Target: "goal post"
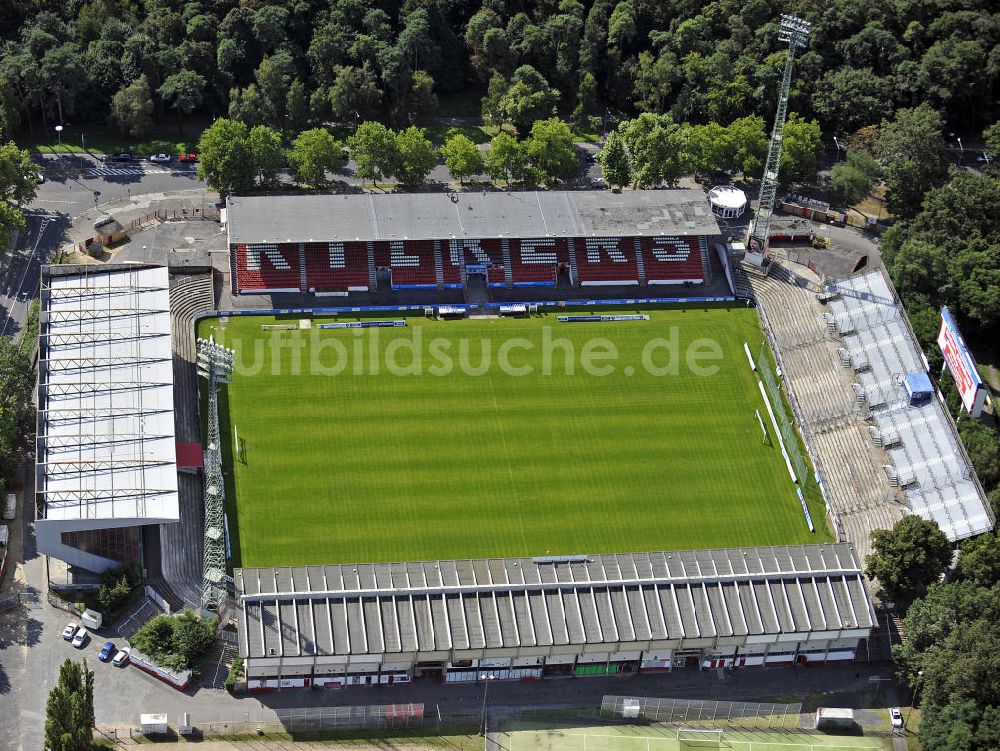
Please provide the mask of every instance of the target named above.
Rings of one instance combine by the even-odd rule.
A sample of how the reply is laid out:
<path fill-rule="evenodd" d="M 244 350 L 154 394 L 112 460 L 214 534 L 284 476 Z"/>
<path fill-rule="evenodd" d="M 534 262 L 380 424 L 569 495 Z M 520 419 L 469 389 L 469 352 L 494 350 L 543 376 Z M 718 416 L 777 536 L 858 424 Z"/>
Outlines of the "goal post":
<path fill-rule="evenodd" d="M 724 731 L 720 729 L 692 728 L 678 728 L 676 731 L 676 738 L 678 742 L 678 748 L 682 750 L 700 748 L 721 749 L 724 737 Z"/>

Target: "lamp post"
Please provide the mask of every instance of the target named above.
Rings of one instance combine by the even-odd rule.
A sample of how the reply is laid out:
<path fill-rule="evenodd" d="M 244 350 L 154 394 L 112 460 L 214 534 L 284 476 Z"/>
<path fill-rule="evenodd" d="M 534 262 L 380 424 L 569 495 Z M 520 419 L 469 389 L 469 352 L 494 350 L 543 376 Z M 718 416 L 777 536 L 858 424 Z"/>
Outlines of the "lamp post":
<path fill-rule="evenodd" d="M 484 681 L 484 689 L 482 711 L 480 736 L 485 737 L 487 728 L 487 703 L 489 682 L 497 678 L 492 674 L 481 674 L 479 679 Z"/>
<path fill-rule="evenodd" d="M 957 137 L 956 139 L 960 149 L 960 156 L 959 165 L 964 164 L 964 147 L 960 137 Z"/>
<path fill-rule="evenodd" d="M 56 133 L 57 131 L 58 143 L 61 148 L 61 133 L 63 130 L 63 126 L 61 125 L 56 125 L 55 128 Z"/>
<path fill-rule="evenodd" d="M 911 698 L 911 704 L 908 710 L 904 724 L 904 728 L 909 724 L 909 720 L 914 706 L 917 702 L 917 697 L 922 684 L 923 671 L 922 670 L 917 673 L 918 680 L 913 692 L 913 696 Z"/>
<path fill-rule="evenodd" d="M 833 135 L 833 140 L 837 150 L 837 160 L 839 163 L 841 152 L 843 148 L 837 137 Z"/>

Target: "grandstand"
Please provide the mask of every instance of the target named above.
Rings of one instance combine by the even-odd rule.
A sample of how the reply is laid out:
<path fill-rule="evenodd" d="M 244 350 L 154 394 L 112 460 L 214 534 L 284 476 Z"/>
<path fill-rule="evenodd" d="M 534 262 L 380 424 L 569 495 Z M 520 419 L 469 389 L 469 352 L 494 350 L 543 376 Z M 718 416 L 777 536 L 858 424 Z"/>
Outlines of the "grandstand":
<path fill-rule="evenodd" d="M 991 528 L 994 524 L 989 507 L 945 407 L 935 398 L 923 403 L 909 403 L 904 382 L 907 373 L 926 373 L 927 365 L 887 276 L 879 269 L 825 285 L 803 268 L 795 275 L 776 263 L 770 277 L 750 276 L 763 322 L 780 365 L 790 400 L 816 466 L 837 538 L 853 542 L 862 558 L 870 551 L 870 532 L 888 528 L 909 512 L 937 521 L 950 540 L 960 540 Z"/>
<path fill-rule="evenodd" d="M 290 293 L 345 296 L 382 290 L 462 289 L 472 276 L 481 275 L 489 288 L 554 287 L 644 287 L 648 285 L 699 286 L 713 281 L 708 248 L 720 232 L 702 191 L 676 190 L 672 191 L 629 191 L 618 194 L 586 192 L 505 192 L 446 194 L 392 194 L 229 197 L 227 204 L 227 225 L 234 292 L 240 295 Z"/>
<path fill-rule="evenodd" d="M 860 640 L 869 637 L 876 620 L 858 560 L 850 544 L 780 547 L 542 558 L 460 560 L 283 568 L 244 568 L 235 571 L 239 644 L 251 690 L 297 687 L 406 683 L 416 677 L 434 677 L 447 682 L 476 681 L 484 674 L 497 679 L 533 679 L 547 676 L 602 675 L 694 668 L 800 665 L 853 660 Z"/>
<path fill-rule="evenodd" d="M 166 267 L 104 265 L 100 266 L 43 266 L 41 292 L 36 470 L 37 507 L 44 513 L 36 525 L 38 550 L 74 565 L 98 572 L 129 562 L 141 562 L 141 527 L 179 521 L 168 281 Z"/>

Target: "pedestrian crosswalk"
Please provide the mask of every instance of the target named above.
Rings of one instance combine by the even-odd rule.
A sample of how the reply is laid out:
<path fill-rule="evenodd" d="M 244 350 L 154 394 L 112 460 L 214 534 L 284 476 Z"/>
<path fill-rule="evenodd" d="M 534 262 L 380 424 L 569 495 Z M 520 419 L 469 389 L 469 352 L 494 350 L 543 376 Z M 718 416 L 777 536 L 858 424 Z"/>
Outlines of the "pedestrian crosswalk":
<path fill-rule="evenodd" d="M 87 169 L 87 177 L 133 176 L 139 176 L 153 174 L 169 174 L 177 172 L 176 170 L 161 168 L 145 168 L 140 166 L 124 167 L 98 167 Z"/>

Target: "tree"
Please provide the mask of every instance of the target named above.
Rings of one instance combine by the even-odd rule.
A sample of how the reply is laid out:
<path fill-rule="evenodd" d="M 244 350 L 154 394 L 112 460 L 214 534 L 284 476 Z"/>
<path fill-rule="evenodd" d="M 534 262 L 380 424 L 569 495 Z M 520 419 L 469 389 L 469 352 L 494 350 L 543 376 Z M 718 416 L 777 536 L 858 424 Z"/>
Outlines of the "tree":
<path fill-rule="evenodd" d="M 502 131 L 492 139 L 490 147 L 485 156 L 485 165 L 488 175 L 495 181 L 502 181 L 509 185 L 516 182 L 528 182 L 532 174 L 524 145 L 519 142 L 508 133 Z"/>
<path fill-rule="evenodd" d="M 108 615 L 126 602 L 131 592 L 132 588 L 127 575 L 123 573 L 107 584 L 103 584 L 98 591 L 98 599 L 104 612 Z"/>
<path fill-rule="evenodd" d="M 907 611 L 903 621 L 903 628 L 907 637 L 906 641 L 893 647 L 893 656 L 897 675 L 912 687 L 918 685 L 928 654 L 939 645 L 943 645 L 953 631 L 978 618 L 993 620 L 1000 619 L 1000 589 L 995 587 L 985 588 L 972 581 L 964 580 L 957 583 L 932 585 L 925 596 L 914 601 Z"/>
<path fill-rule="evenodd" d="M 993 532 L 988 532 L 977 537 L 966 541 L 961 545 L 961 549 L 957 573 L 961 579 L 974 582 L 983 587 L 988 587 L 1000 581 L 1000 538 Z"/>
<path fill-rule="evenodd" d="M 384 125 L 374 122 L 363 122 L 348 140 L 351 155 L 356 165 L 356 175 L 363 180 L 372 179 L 373 183 L 396 172 L 399 155 L 395 134 Z"/>
<path fill-rule="evenodd" d="M 1000 157 L 1000 121 L 997 121 L 983 131 L 982 136 L 988 152 L 994 159 Z"/>
<path fill-rule="evenodd" d="M 25 208 L 34 200 L 41 173 L 39 166 L 33 163 L 27 150 L 18 148 L 14 142 L 9 141 L 0 145 L 0 214 L 0 240 L 6 242 L 7 231 L 15 228 L 19 229 L 25 226 L 23 214 Z"/>
<path fill-rule="evenodd" d="M 768 149 L 768 139 L 763 118 L 755 115 L 735 119 L 726 128 L 726 134 L 729 146 L 728 166 L 730 170 L 737 170 L 743 173 L 745 177 L 754 178 L 761 174 Z"/>
<path fill-rule="evenodd" d="M 550 183 L 576 177 L 580 174 L 580 163 L 570 127 L 559 118 L 554 117 L 549 119 L 536 121 L 531 128 L 530 137 L 526 143 L 527 153 L 534 167 L 538 169 L 546 181 Z"/>
<path fill-rule="evenodd" d="M 851 206 L 868 196 L 878 180 L 881 171 L 878 163 L 871 155 L 864 151 L 851 149 L 847 153 L 846 161 L 835 164 L 831 171 L 831 184 L 834 192 L 840 203 L 845 206 Z"/>
<path fill-rule="evenodd" d="M 57 682 L 49 694 L 46 706 L 45 735 L 45 751 L 90 751 L 93 745 L 94 712 L 93 707 L 93 673 L 87 669 L 86 662 L 67 659 L 61 665 Z"/>
<path fill-rule="evenodd" d="M 137 138 L 143 138 L 152 127 L 154 107 L 152 98 L 152 94 L 147 78 L 145 73 L 128 85 L 118 90 L 112 98 L 111 107 L 111 117 L 117 124 L 122 133 Z"/>
<path fill-rule="evenodd" d="M 822 136 L 818 123 L 814 120 L 808 121 L 800 118 L 795 112 L 789 116 L 783 132 L 783 145 L 780 170 L 782 180 L 786 182 L 807 182 L 815 179 L 823 153 Z"/>
<path fill-rule="evenodd" d="M 297 136 L 289 153 L 289 158 L 294 169 L 297 180 L 315 187 L 323 187 L 327 182 L 326 176 L 328 172 L 335 173 L 343 167 L 343 146 L 323 127 L 302 132 Z"/>
<path fill-rule="evenodd" d="M 33 388 L 33 368 L 32 363 L 23 349 L 15 344 L 10 337 L 0 337 L 0 478 L 9 477 L 19 462 L 28 444 L 28 437 L 31 433 L 32 412 L 30 399 Z"/>
<path fill-rule="evenodd" d="M 986 425 L 978 420 L 969 419 L 959 422 L 959 431 L 976 473 L 982 483 L 986 487 L 991 488 L 1000 484 L 1000 436 L 994 428 Z"/>
<path fill-rule="evenodd" d="M 527 133 L 534 122 L 553 115 L 560 93 L 551 87 L 539 71 L 530 65 L 523 65 L 515 70 L 508 88 L 499 101 L 499 110 L 505 120 L 511 122 L 521 135 Z"/>
<path fill-rule="evenodd" d="M 598 158 L 602 167 L 602 172 L 609 185 L 613 187 L 617 186 L 621 187 L 631 183 L 631 168 L 628 155 L 621 137 L 617 131 L 611 131 L 608 135 L 604 147 L 599 154 Z"/>
<path fill-rule="evenodd" d="M 888 598 L 905 606 L 925 594 L 929 585 L 936 581 L 950 564 L 952 553 L 951 544 L 935 522 L 926 520 L 916 515 L 908 515 L 897 522 L 891 530 L 876 530 L 871 533 L 872 551 L 866 559 L 866 575 L 877 580 Z"/>
<path fill-rule="evenodd" d="M 664 181 L 672 185 L 684 174 L 688 172 L 691 161 L 686 151 L 682 151 L 682 129 L 667 115 L 655 115 L 651 113 L 642 113 L 636 119 L 621 122 L 617 129 L 625 145 L 629 158 L 633 187 L 644 188 L 654 186 Z"/>
<path fill-rule="evenodd" d="M 285 108 L 287 124 L 289 129 L 294 132 L 300 132 L 307 128 L 311 118 L 309 97 L 304 83 L 298 79 L 291 83 L 286 97 Z"/>
<path fill-rule="evenodd" d="M 164 100 L 172 103 L 173 108 L 178 112 L 178 132 L 183 131 L 182 115 L 189 115 L 201 104 L 206 84 L 205 78 L 196 72 L 188 70 L 182 70 L 167 78 L 159 89 L 159 93 Z"/>
<path fill-rule="evenodd" d="M 199 153 L 198 174 L 199 179 L 206 180 L 211 188 L 222 193 L 244 192 L 252 189 L 256 175 L 253 156 L 249 140 L 249 130 L 244 123 L 220 118 L 204 131 L 199 140 L 198 149 Z"/>
<path fill-rule="evenodd" d="M 415 70 L 413 74 L 408 106 L 408 110 L 411 120 L 427 116 L 438 109 L 438 99 L 434 91 L 434 78 L 424 70 Z"/>
<path fill-rule="evenodd" d="M 395 140 L 398 159 L 393 175 L 405 186 L 413 186 L 423 182 L 431 171 L 438 163 L 438 154 L 432 144 L 426 137 L 426 133 L 423 129 L 412 126 L 396 134 Z"/>
<path fill-rule="evenodd" d="M 441 154 L 445 164 L 452 177 L 458 179 L 461 185 L 466 177 L 482 174 L 485 166 L 483 157 L 475 143 L 464 134 L 456 133 L 447 139 L 441 149 Z"/>
<path fill-rule="evenodd" d="M 974 745 L 974 731 L 981 717 L 982 710 L 971 701 L 962 701 L 940 709 L 930 708 L 922 718 L 919 731 L 919 737 L 922 748 L 926 751 L 974 751 L 978 746 Z"/>
<path fill-rule="evenodd" d="M 884 121 L 876 146 L 875 156 L 883 166 L 887 191 L 887 202 L 889 210 L 895 215 L 905 219 L 912 219 L 918 213 L 924 193 L 943 184 L 947 178 L 948 167 L 943 136 L 943 121 L 939 113 L 925 103 L 916 108 L 898 110 L 893 121 Z"/>
<path fill-rule="evenodd" d="M 890 81 L 878 76 L 869 68 L 845 67 L 827 71 L 817 86 L 812 98 L 815 111 L 835 133 L 853 132 L 862 127 L 881 122 L 892 110 L 892 94 Z"/>
<path fill-rule="evenodd" d="M 367 63 L 360 68 L 352 66 L 336 66 L 335 71 L 335 80 L 329 91 L 329 100 L 332 116 L 337 122 L 347 122 L 370 116 L 378 107 L 382 98 L 377 79 L 370 65 Z"/>
<path fill-rule="evenodd" d="M 502 105 L 503 99 L 509 87 L 509 80 L 500 73 L 495 73 L 489 80 L 486 94 L 481 100 L 481 109 L 483 118 L 487 123 L 502 126 L 506 116 Z"/>
<path fill-rule="evenodd" d="M 186 610 L 176 616 L 158 615 L 143 625 L 131 639 L 131 643 L 161 666 L 176 670 L 194 668 L 211 647 L 214 640 L 217 623 L 217 618 L 202 618 L 190 610 Z"/>
<path fill-rule="evenodd" d="M 284 164 L 284 155 L 281 136 L 276 130 L 264 125 L 256 125 L 249 132 L 249 142 L 252 162 L 258 183 L 262 187 L 266 187 L 276 182 L 280 171 Z"/>

